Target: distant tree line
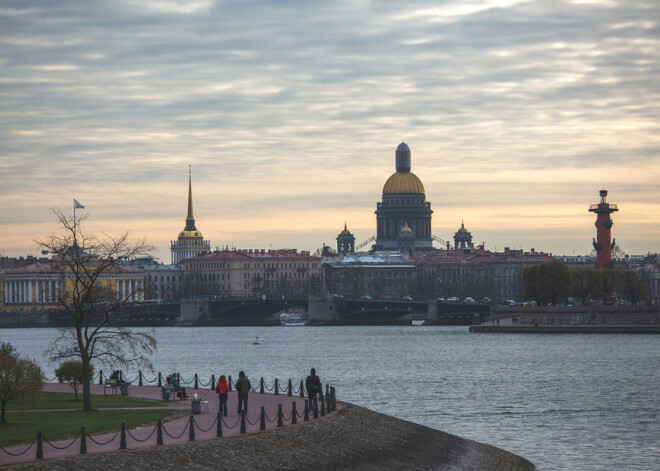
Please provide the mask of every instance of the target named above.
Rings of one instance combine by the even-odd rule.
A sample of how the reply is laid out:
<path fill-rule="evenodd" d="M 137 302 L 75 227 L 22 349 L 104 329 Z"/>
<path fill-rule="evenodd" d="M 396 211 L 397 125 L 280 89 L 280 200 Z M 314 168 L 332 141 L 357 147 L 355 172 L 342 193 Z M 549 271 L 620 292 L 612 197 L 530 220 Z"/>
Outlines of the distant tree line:
<path fill-rule="evenodd" d="M 602 299 L 604 305 L 612 301 L 612 297 L 618 295 L 633 304 L 644 301 L 648 293 L 647 288 L 635 273 L 630 271 L 620 271 L 612 269 L 581 269 L 571 270 L 562 262 L 557 260 L 525 268 L 523 274 L 523 288 L 525 299 L 534 300 L 540 305 L 558 304 L 567 303 L 569 297 L 573 297 L 575 301 L 584 305 L 589 304 L 592 299 Z"/>

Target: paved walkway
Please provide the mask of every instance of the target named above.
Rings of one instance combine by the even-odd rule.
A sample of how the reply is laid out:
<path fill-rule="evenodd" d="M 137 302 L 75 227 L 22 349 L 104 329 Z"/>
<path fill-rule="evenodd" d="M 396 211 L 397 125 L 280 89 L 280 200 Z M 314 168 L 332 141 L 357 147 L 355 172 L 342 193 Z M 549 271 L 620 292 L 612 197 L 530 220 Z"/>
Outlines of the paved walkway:
<path fill-rule="evenodd" d="M 210 389 L 200 389 L 186 388 L 188 400 L 162 401 L 161 387 L 153 386 L 130 386 L 129 397 L 159 400 L 170 409 L 179 410 L 183 417 L 163 423 L 163 445 L 189 442 L 189 426 L 191 406 L 191 399 L 195 393 L 203 400 L 208 401 L 208 410 L 193 416 L 196 424 L 194 440 L 207 440 L 216 438 L 217 418 L 219 402 L 218 395 Z M 266 429 L 277 428 L 278 407 L 281 403 L 285 425 L 291 424 L 291 412 L 295 401 L 298 415 L 298 422 L 302 422 L 302 416 L 304 411 L 305 399 L 293 396 L 268 394 L 250 393 L 248 403 L 248 412 L 246 416 L 246 433 L 259 431 L 261 407 L 265 407 L 266 419 Z M 146 427 L 129 430 L 127 434 L 127 448 L 144 448 L 156 445 L 157 435 L 155 424 Z M 80 453 L 80 442 L 78 438 L 70 447 L 71 439 L 43 443 L 43 453 L 44 459 L 76 455 Z M 95 453 L 120 449 L 120 433 L 112 432 L 93 436 L 87 439 L 87 453 Z M 237 394 L 234 390 L 228 394 L 228 416 L 223 419 L 223 437 L 240 434 L 240 417 L 237 412 L 238 402 Z M 28 452 L 18 456 L 12 456 L 0 450 L 0 465 L 28 462 L 36 459 L 36 444 Z M 71 393 L 69 384 L 45 383 L 43 390 L 47 392 L 58 392 Z M 4 447 L 9 452 L 15 454 L 20 453 L 26 449 L 27 445 Z M 93 384 L 90 391 L 94 395 L 103 395 L 103 385 Z"/>

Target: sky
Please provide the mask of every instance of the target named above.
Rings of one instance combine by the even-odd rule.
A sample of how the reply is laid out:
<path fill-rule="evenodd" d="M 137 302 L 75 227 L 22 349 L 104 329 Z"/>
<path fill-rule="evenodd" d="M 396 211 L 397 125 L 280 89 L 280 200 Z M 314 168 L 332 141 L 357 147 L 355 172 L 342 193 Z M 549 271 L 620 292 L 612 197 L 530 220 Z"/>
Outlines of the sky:
<path fill-rule="evenodd" d="M 589 254 L 596 216 L 587 209 L 599 200 L 598 190 L 608 189 L 608 201 L 619 205 L 612 230 L 619 246 L 630 255 L 660 251 L 660 11 L 656 1 L 526 1 L 508 0 L 402 1 L 115 0 L 54 1 L 2 0 L 0 4 L 0 255 L 15 256 L 40 253 L 35 240 L 59 231 L 52 207 L 73 213 L 73 197 L 85 206 L 87 232 L 145 237 L 162 263 L 170 262 L 169 245 L 186 223 L 189 164 L 192 168 L 194 214 L 197 226 L 212 247 L 317 249 L 324 243 L 334 247 L 345 222 L 359 243 L 376 233 L 375 209 L 386 180 L 394 171 L 395 148 L 404 140 L 412 151 L 412 170 L 422 181 L 433 210 L 432 233 L 449 241 L 464 220 L 477 245 L 485 241 L 486 249 L 533 248 L 558 255 Z"/>

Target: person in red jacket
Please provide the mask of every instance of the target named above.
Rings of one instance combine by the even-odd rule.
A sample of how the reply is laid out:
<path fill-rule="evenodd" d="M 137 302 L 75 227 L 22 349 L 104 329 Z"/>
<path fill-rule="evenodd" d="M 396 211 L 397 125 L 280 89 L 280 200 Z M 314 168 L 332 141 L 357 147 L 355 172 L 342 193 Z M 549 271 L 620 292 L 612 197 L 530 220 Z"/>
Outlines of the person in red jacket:
<path fill-rule="evenodd" d="M 219 395 L 219 399 L 220 403 L 219 406 L 219 410 L 225 417 L 228 415 L 227 410 L 227 402 L 229 387 L 228 383 L 226 380 L 225 375 L 221 375 L 218 381 L 217 385 L 215 389 Z"/>

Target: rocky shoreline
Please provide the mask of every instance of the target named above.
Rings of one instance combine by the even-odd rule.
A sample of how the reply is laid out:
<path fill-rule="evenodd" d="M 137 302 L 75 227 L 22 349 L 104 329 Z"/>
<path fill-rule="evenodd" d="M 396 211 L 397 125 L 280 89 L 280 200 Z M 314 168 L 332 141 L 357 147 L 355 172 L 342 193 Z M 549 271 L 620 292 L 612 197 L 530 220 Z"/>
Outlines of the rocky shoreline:
<path fill-rule="evenodd" d="M 414 470 L 486 470 L 519 471 L 535 470 L 534 465 L 523 458 L 498 448 L 469 440 L 382 414 L 354 405 L 344 403 L 337 413 L 322 419 L 274 430 L 213 440 L 191 442 L 179 445 L 171 445 L 76 456 L 8 466 L 5 469 L 64 470 L 101 469 L 108 470 L 154 469 L 165 470 L 208 470 L 225 468 L 234 470 L 298 470 L 302 469 L 327 470 L 372 470 L 391 469 Z"/>

